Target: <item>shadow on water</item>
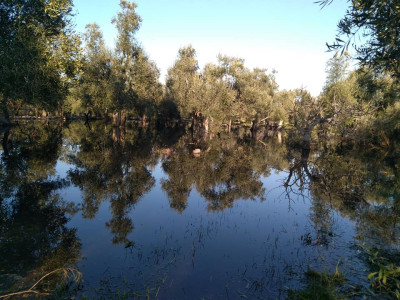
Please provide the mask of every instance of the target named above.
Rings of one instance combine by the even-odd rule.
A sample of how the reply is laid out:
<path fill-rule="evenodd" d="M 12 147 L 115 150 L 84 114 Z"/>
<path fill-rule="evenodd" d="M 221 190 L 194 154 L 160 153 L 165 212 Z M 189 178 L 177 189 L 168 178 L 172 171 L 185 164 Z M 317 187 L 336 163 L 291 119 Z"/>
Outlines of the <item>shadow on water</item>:
<path fill-rule="evenodd" d="M 58 177 L 56 173 L 56 164 L 62 148 L 62 128 L 56 126 L 32 125 L 17 127 L 3 132 L 1 161 L 0 186 L 0 289 L 2 294 L 28 289 L 33 285 L 43 276 L 57 269 L 70 270 L 75 267 L 81 257 L 80 253 L 81 245 L 76 230 L 67 226 L 69 219 L 68 215 L 72 215 L 77 212 L 77 208 L 59 197 L 57 191 L 70 185 L 67 179 Z M 62 271 L 49 276 L 45 282 L 39 282 L 34 291 L 39 294 L 54 293 L 62 293 Z M 33 292 L 26 293 L 32 296 Z"/>
<path fill-rule="evenodd" d="M 74 293 L 81 297 L 144 297 L 165 299 L 222 298 L 283 298 L 291 291 L 305 287 L 310 268 L 319 272 L 335 272 L 340 268 L 347 278 L 333 291 L 343 295 L 361 295 L 368 289 L 368 257 L 361 254 L 377 248 L 393 253 L 398 251 L 400 178 L 397 153 L 384 157 L 357 149 L 323 145 L 317 149 L 295 149 L 287 146 L 285 132 L 264 129 L 256 134 L 243 127 L 215 135 L 210 133 L 202 137 L 178 124 L 158 130 L 131 124 L 122 129 L 99 122 L 87 123 L 73 122 L 66 125 L 28 123 L 2 132 L 2 142 L 0 182 L 0 290 L 3 294 L 28 288 L 45 274 L 55 269 L 70 268 L 82 272 L 84 283 L 60 286 L 61 274 L 44 279 L 34 290 L 52 293 Z M 348 286 L 357 287 L 356 292 Z"/>

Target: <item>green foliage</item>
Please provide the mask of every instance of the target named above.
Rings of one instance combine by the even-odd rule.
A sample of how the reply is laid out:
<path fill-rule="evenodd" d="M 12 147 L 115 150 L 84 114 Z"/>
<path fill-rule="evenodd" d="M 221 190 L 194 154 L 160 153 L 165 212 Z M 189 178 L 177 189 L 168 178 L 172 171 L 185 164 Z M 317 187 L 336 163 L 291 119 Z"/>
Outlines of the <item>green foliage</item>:
<path fill-rule="evenodd" d="M 133 89 L 138 98 L 134 106 L 137 113 L 142 116 L 151 116 L 155 115 L 155 111 L 157 107 L 160 103 L 163 95 L 162 85 L 158 80 L 160 73 L 155 63 L 149 60 L 149 59 L 142 49 L 139 48 L 133 69 L 135 75 L 134 80 L 134 84 Z"/>
<path fill-rule="evenodd" d="M 199 112 L 204 116 L 211 119 L 215 124 L 227 123 L 231 120 L 248 120 L 264 118 L 265 119 L 270 117 L 274 108 L 274 103 L 273 98 L 277 90 L 277 86 L 273 74 L 267 74 L 266 69 L 255 69 L 251 71 L 244 66 L 244 59 L 218 55 L 218 65 L 211 64 L 207 64 L 202 72 L 199 71 L 198 65 L 195 55 L 195 50 L 190 46 L 179 50 L 178 58 L 174 65 L 168 72 L 167 84 L 167 97 L 175 102 L 182 116 L 187 117 L 194 112 Z"/>
<path fill-rule="evenodd" d="M 374 293 L 381 296 L 389 296 L 400 300 L 400 267 L 390 262 L 393 261 L 393 257 L 387 257 L 380 255 L 378 251 L 367 250 L 366 253 L 368 256 L 368 260 L 370 264 L 370 268 L 375 271 L 368 274 L 368 280 L 369 280 Z"/>
<path fill-rule="evenodd" d="M 136 40 L 135 36 L 141 24 L 141 18 L 136 12 L 136 3 L 121 0 L 120 6 L 121 10 L 112 21 L 116 26 L 118 32 L 116 48 L 113 52 L 105 46 L 101 30 L 96 23 L 87 25 L 84 37 L 85 43 L 85 57 L 82 74 L 77 87 L 71 90 L 72 96 L 68 101 L 70 109 L 79 110 L 75 107 L 81 102 L 85 111 L 100 116 L 107 117 L 109 112 L 131 111 L 144 116 L 150 116 L 155 115 L 157 106 L 161 100 L 162 94 L 162 85 L 158 82 L 159 72 L 156 66 L 147 56 Z"/>
<path fill-rule="evenodd" d="M 290 116 L 289 112 L 292 110 L 294 103 L 296 95 L 296 91 L 291 90 L 289 91 L 283 90 L 275 93 L 273 99 L 272 106 L 272 110 L 270 119 L 274 121 L 278 121 L 281 120 L 285 123 L 283 124 L 288 124 L 289 122 L 289 116 Z"/>
<path fill-rule="evenodd" d="M 130 2 L 125 0 L 120 1 L 121 12 L 118 13 L 117 16 L 112 19 L 112 23 L 115 24 L 118 32 L 118 37 L 116 47 L 116 51 L 122 61 L 128 66 L 131 61 L 134 57 L 134 52 L 136 47 L 135 33 L 139 30 L 142 20 L 135 10 L 137 6 L 134 2 Z M 124 70 L 127 72 L 129 70 Z"/>
<path fill-rule="evenodd" d="M 357 70 L 356 77 L 358 88 L 356 96 L 358 101 L 368 103 L 381 110 L 390 106 L 394 105 L 398 100 L 400 93 L 400 85 L 398 80 L 386 73 L 378 73 L 367 67 L 364 67 Z"/>
<path fill-rule="evenodd" d="M 318 299 L 327 299 L 332 300 L 337 299 L 341 299 L 341 297 L 337 295 L 336 289 L 342 285 L 345 279 L 342 274 L 341 275 L 337 268 L 335 274 L 328 274 L 319 272 L 309 269 L 306 273 L 307 286 L 303 289 L 294 291 L 289 289 L 288 298 L 286 299 L 295 300 Z"/>
<path fill-rule="evenodd" d="M 201 111 L 202 105 L 200 97 L 201 93 L 203 90 L 203 83 L 200 75 L 198 71 L 199 67 L 197 62 L 195 49 L 191 46 L 187 46 L 187 47 L 179 49 L 178 57 L 172 68 L 168 70 L 168 74 L 166 82 L 167 94 L 167 98 L 171 99 L 175 102 L 182 117 L 187 117 L 194 111 Z"/>
<path fill-rule="evenodd" d="M 244 60 L 237 58 L 219 55 L 218 58 L 218 72 L 220 76 L 219 80 L 223 82 L 235 93 L 235 97 L 233 101 L 234 105 L 233 105 L 224 111 L 228 110 L 227 114 L 231 116 L 236 116 L 236 118 L 246 120 L 252 120 L 256 118 L 267 118 L 271 114 L 272 108 L 273 97 L 278 87 L 275 81 L 273 74 L 267 74 L 267 70 L 257 68 L 250 70 L 244 66 Z"/>
<path fill-rule="evenodd" d="M 322 102 L 324 113 L 332 117 L 332 122 L 335 126 L 331 127 L 333 132 L 338 133 L 342 136 L 348 135 L 352 133 L 358 117 L 362 115 L 363 111 L 361 103 L 356 98 L 359 88 L 357 81 L 357 74 L 354 72 L 350 73 L 349 68 L 351 60 L 349 55 L 346 52 L 343 56 L 336 55 L 327 62 L 327 77 L 323 91 L 318 100 Z"/>
<path fill-rule="evenodd" d="M 329 115 L 324 102 L 319 99 L 312 97 L 310 93 L 305 90 L 300 89 L 295 91 L 295 99 L 291 110 L 290 111 L 290 123 L 291 127 L 290 132 L 290 144 L 295 145 L 302 143 L 302 148 L 310 148 L 311 139 L 314 128 L 318 125 L 329 121 L 333 117 L 333 113 Z"/>
<path fill-rule="evenodd" d="M 136 33 L 140 26 L 141 19 L 135 10 L 137 6 L 135 3 L 122 0 L 120 3 L 121 11 L 113 18 L 112 23 L 115 24 L 118 32 L 115 54 L 113 58 L 113 74 L 114 78 L 113 83 L 113 88 L 115 91 L 112 105 L 114 110 L 121 110 L 132 109 L 137 99 L 137 95 L 134 90 L 135 78 L 135 74 L 134 69 L 135 61 L 138 55 L 138 47 L 135 37 Z"/>
<path fill-rule="evenodd" d="M 382 71 L 386 71 L 395 76 L 400 76 L 400 54 L 399 50 L 400 44 L 400 7 L 397 1 L 387 0 L 359 0 L 351 2 L 350 6 L 345 15 L 338 25 L 338 29 L 336 41 L 327 47 L 331 50 L 337 50 L 342 49 L 342 54 L 351 44 L 357 52 L 357 59 L 363 64 L 371 67 L 376 70 Z M 320 5 L 325 6 L 334 0 L 320 0 Z M 357 45 L 358 41 L 358 35 L 366 42 L 361 45 Z M 342 40 L 344 35 L 348 40 Z"/>
<path fill-rule="evenodd" d="M 101 115 L 109 109 L 114 99 L 113 82 L 114 81 L 111 62 L 112 58 L 111 53 L 106 47 L 103 38 L 102 33 L 99 27 L 96 23 L 86 25 L 86 32 L 84 36 L 85 44 L 85 61 L 84 59 L 82 74 L 80 78 L 78 87 L 70 92 L 76 96 L 74 98 L 81 102 L 84 110 L 87 111 L 91 110 L 95 113 Z"/>
<path fill-rule="evenodd" d="M 16 101 L 22 100 L 25 104 L 31 104 L 48 110 L 57 108 L 64 98 L 80 67 L 80 40 L 72 30 L 70 19 L 72 8 L 72 1 L 67 0 L 41 1 L 37 0 L 28 2 L 16 0 L 17 1 L 6 1 L 1 4 L 0 17 L 0 62 L 0 92 L 2 99 L 3 110 L 15 105 Z M 8 112 L 4 111 L 6 118 Z"/>
<path fill-rule="evenodd" d="M 204 91 L 202 95 L 203 99 L 203 104 L 201 108 L 202 113 L 212 117 L 214 123 L 219 125 L 222 123 L 227 123 L 231 119 L 237 118 L 238 110 L 236 98 L 236 93 L 227 83 L 222 77 L 220 67 L 212 64 L 209 64 L 204 67 L 203 73 Z"/>

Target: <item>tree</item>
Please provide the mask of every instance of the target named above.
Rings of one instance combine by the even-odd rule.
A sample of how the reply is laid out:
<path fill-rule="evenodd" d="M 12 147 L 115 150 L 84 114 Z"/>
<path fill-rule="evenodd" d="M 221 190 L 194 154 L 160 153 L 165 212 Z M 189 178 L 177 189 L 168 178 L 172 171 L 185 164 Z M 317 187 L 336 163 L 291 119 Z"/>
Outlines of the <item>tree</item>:
<path fill-rule="evenodd" d="M 243 118 L 243 109 L 247 109 L 242 105 L 241 96 L 241 91 L 240 80 L 243 74 L 246 70 L 244 63 L 244 59 L 219 55 L 218 56 L 218 65 L 216 68 L 216 74 L 219 78 L 218 81 L 227 87 L 230 91 L 231 96 L 222 102 L 224 110 L 225 118 L 229 119 L 228 122 L 229 127 L 231 123 L 231 119 L 235 120 Z"/>
<path fill-rule="evenodd" d="M 28 2 L 21 0 L 3 1 L 0 5 L 0 59 L 0 100 L 5 119 L 9 123 L 9 112 L 20 100 L 24 103 L 47 109 L 56 109 L 67 94 L 69 85 L 78 71 L 80 64 L 80 41 L 73 31 L 70 19 L 72 12 L 72 0 L 48 0 L 44 1 L 34 0 Z"/>
<path fill-rule="evenodd" d="M 282 90 L 274 94 L 272 101 L 272 111 L 270 119 L 274 121 L 281 121 L 281 119 L 285 125 L 285 123 L 287 124 L 289 120 L 289 111 L 292 109 L 295 97 L 295 93 L 297 93 L 293 90 Z"/>
<path fill-rule="evenodd" d="M 160 73 L 155 63 L 149 60 L 148 56 L 144 52 L 141 48 L 138 48 L 137 55 L 133 69 L 134 83 L 133 90 L 137 96 L 137 100 L 134 106 L 136 111 L 142 118 L 143 123 L 146 124 L 148 117 L 154 115 L 156 110 L 157 105 L 159 105 L 163 94 L 162 85 L 158 80 Z"/>
<path fill-rule="evenodd" d="M 301 137 L 302 145 L 303 149 L 309 149 L 311 144 L 312 130 L 319 124 L 329 121 L 332 117 L 335 112 L 331 113 L 333 114 L 326 115 L 326 108 L 323 102 L 311 96 L 310 93 L 304 90 L 299 90 L 296 92 L 296 96 L 293 107 L 290 113 L 291 113 L 292 126 Z"/>
<path fill-rule="evenodd" d="M 346 52 L 343 56 L 336 55 L 328 61 L 326 70 L 327 76 L 323 91 L 318 100 L 323 103 L 325 114 L 331 116 L 331 124 L 335 124 L 333 128 L 343 136 L 348 132 L 352 132 L 356 121 L 363 113 L 362 107 L 355 96 L 359 88 L 357 82 L 357 75 L 353 72 L 349 73 L 350 57 Z"/>
<path fill-rule="evenodd" d="M 229 113 L 229 116 L 235 115 L 240 118 L 246 120 L 250 119 L 253 120 L 253 129 L 258 127 L 260 122 L 271 117 L 273 97 L 278 87 L 275 81 L 273 74 L 267 74 L 267 70 L 258 68 L 250 70 L 244 66 L 244 59 L 237 58 L 219 55 L 218 57 L 221 80 L 223 80 L 230 88 L 234 90 L 236 94 L 236 98 L 233 102 L 233 111 Z"/>
<path fill-rule="evenodd" d="M 178 50 L 178 57 L 173 66 L 173 67 L 168 70 L 168 74 L 166 82 L 167 92 L 167 98 L 171 99 L 175 102 L 182 117 L 186 118 L 195 111 L 199 111 L 199 97 L 202 86 L 202 79 L 200 73 L 198 72 L 199 68 L 196 56 L 196 50 L 190 45 L 186 47 Z"/>
<path fill-rule="evenodd" d="M 127 109 L 132 109 L 138 97 L 134 90 L 135 78 L 134 65 L 138 55 L 139 48 L 136 41 L 135 35 L 139 28 L 142 20 L 135 10 L 137 6 L 135 3 L 123 0 L 121 0 L 120 3 L 121 11 L 112 19 L 112 23 L 117 27 L 118 34 L 115 52 L 115 56 L 113 60 L 113 77 L 114 75 L 113 87 L 116 92 L 113 104 L 113 108 L 115 112 L 113 119 L 114 124 L 119 126 L 125 123 Z"/>
<path fill-rule="evenodd" d="M 84 34 L 85 46 L 85 59 L 83 64 L 82 73 L 76 93 L 86 111 L 86 115 L 88 118 L 89 112 L 93 112 L 97 114 L 105 114 L 106 118 L 108 109 L 110 109 L 114 95 L 112 87 L 112 76 L 111 53 L 106 47 L 104 42 L 102 33 L 98 24 L 95 23 L 86 25 L 86 33 Z"/>
<path fill-rule="evenodd" d="M 342 50 L 342 53 L 347 50 L 350 45 L 354 47 L 357 53 L 357 59 L 364 65 L 371 66 L 374 70 L 383 71 L 387 71 L 391 74 L 400 77 L 400 10 L 398 1 L 388 0 L 359 0 L 352 1 L 350 6 L 342 20 L 339 21 L 336 39 L 334 43 L 328 46 L 328 50 Z M 333 0 L 322 0 L 317 2 L 323 7 L 333 2 Z M 357 36 L 361 36 L 365 43 L 361 45 L 357 45 Z M 341 39 L 343 35 L 347 38 L 345 40 Z"/>
<path fill-rule="evenodd" d="M 142 21 L 141 17 L 137 14 L 135 10 L 137 6 L 135 3 L 124 0 L 120 0 L 120 6 L 122 11 L 117 14 L 117 16 L 112 19 L 112 23 L 115 24 L 118 32 L 118 37 L 116 47 L 116 52 L 120 60 L 124 67 L 123 72 L 127 79 L 128 77 L 132 60 L 136 57 L 136 41 L 135 34 L 139 29 Z"/>
<path fill-rule="evenodd" d="M 197 52 L 189 46 L 179 50 L 178 59 L 168 73 L 167 84 L 167 97 L 174 101 L 183 117 L 192 116 L 192 120 L 197 121 L 207 132 L 209 124 L 220 125 L 227 122 L 230 129 L 231 120 L 254 120 L 256 128 L 261 121 L 271 117 L 273 108 L 273 97 L 278 87 L 273 74 L 268 74 L 267 70 L 257 68 L 250 70 L 244 66 L 244 59 L 219 55 L 217 65 L 207 64 L 201 73 L 195 56 Z"/>
<path fill-rule="evenodd" d="M 359 102 L 368 103 L 374 107 L 381 110 L 390 106 L 393 106 L 398 100 L 400 93 L 400 86 L 395 78 L 386 73 L 378 73 L 374 72 L 371 68 L 366 67 L 362 67 L 355 72 L 356 82 L 357 80 L 358 90 L 356 96 Z"/>
<path fill-rule="evenodd" d="M 208 64 L 203 68 L 202 76 L 204 87 L 203 93 L 201 94 L 202 98 L 199 108 L 203 114 L 212 120 L 212 125 L 217 126 L 221 126 L 222 123 L 226 123 L 230 124 L 230 120 L 235 117 L 238 112 L 235 100 L 236 96 L 236 92 L 229 86 L 222 76 L 221 69 L 218 65 Z"/>

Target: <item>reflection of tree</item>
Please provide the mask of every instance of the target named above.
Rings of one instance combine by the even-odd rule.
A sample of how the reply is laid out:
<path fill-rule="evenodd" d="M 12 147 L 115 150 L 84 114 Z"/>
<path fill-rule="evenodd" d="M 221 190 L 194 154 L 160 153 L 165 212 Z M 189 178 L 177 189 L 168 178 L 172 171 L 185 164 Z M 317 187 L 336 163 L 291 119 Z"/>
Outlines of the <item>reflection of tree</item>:
<path fill-rule="evenodd" d="M 154 137 L 153 133 L 140 128 L 127 128 L 122 131 L 118 128 L 108 127 L 99 122 L 92 124 L 92 129 L 82 130 L 82 124 L 73 124 L 74 127 L 70 126 L 71 136 L 70 144 L 79 146 L 79 151 L 69 154 L 68 159 L 76 167 L 69 172 L 72 182 L 81 188 L 83 193 L 82 215 L 87 218 L 93 218 L 96 214 L 100 204 L 107 199 L 111 202 L 112 218 L 107 224 L 114 236 L 113 243 L 128 242 L 127 236 L 134 228 L 132 221 L 127 215 L 130 209 L 142 196 L 150 191 L 155 182 L 148 168 L 155 165 L 158 157 L 153 153 L 152 148 Z"/>
<path fill-rule="evenodd" d="M 291 194 L 296 193 L 295 189 L 303 190 L 304 186 L 310 183 L 310 180 L 315 179 L 313 175 L 311 174 L 309 165 L 309 161 L 310 149 L 308 148 L 302 148 L 300 159 L 291 153 L 288 158 L 293 161 L 292 165 L 289 168 L 289 173 L 284 185 L 287 191 L 287 195 Z M 292 155 L 294 157 L 289 157 Z"/>
<path fill-rule="evenodd" d="M 37 124 L 14 128 L 4 134 L 0 178 L 0 273 L 3 279 L 8 277 L 9 281 L 4 292 L 14 290 L 31 284 L 40 278 L 43 274 L 58 268 L 64 268 L 74 266 L 80 257 L 80 243 L 77 238 L 75 229 L 67 227 L 68 219 L 65 213 L 73 213 L 75 209 L 60 199 L 56 191 L 69 183 L 59 178 L 54 177 L 56 163 L 61 145 L 61 129 L 51 124 L 47 126 Z M 47 289 L 54 289 L 59 279 L 53 277 L 45 282 Z M 10 274 L 17 274 L 23 277 L 20 281 L 16 282 Z"/>
<path fill-rule="evenodd" d="M 265 191 L 260 180 L 260 175 L 268 175 L 272 165 L 279 169 L 284 165 L 284 156 L 275 155 L 284 151 L 282 145 L 271 141 L 267 143 L 259 143 L 247 137 L 221 134 L 200 144 L 193 143 L 189 136 L 183 137 L 175 146 L 177 151 L 163 162 L 163 169 L 168 175 L 168 179 L 162 181 L 162 188 L 168 193 L 171 207 L 181 212 L 186 208 L 189 195 L 193 186 L 209 203 L 208 210 L 222 210 L 232 206 L 237 199 L 263 199 Z M 200 146 L 200 155 L 193 156 L 192 149 Z M 275 152 L 268 150 L 276 150 Z"/>
<path fill-rule="evenodd" d="M 127 242 L 127 235 L 132 231 L 134 227 L 131 220 L 127 215 L 131 206 L 139 201 L 142 196 L 150 191 L 153 186 L 155 181 L 147 167 L 136 160 L 134 161 L 139 164 L 133 167 L 125 174 L 108 185 L 109 190 L 114 191 L 113 195 L 111 195 L 111 205 L 113 216 L 111 220 L 107 224 L 114 236 L 113 241 L 114 243 Z"/>
<path fill-rule="evenodd" d="M 303 150 L 300 157 L 294 157 L 292 166 L 289 170 L 289 174 L 284 185 L 288 191 L 287 195 L 292 196 L 294 192 L 303 193 L 302 189 L 309 189 L 311 193 L 311 217 L 318 236 L 322 233 L 331 233 L 332 220 L 331 216 L 332 208 L 339 211 L 343 216 L 355 220 L 359 238 L 365 242 L 370 241 L 372 245 L 378 243 L 389 245 L 395 245 L 400 237 L 400 196 L 399 170 L 392 157 L 376 159 L 367 152 L 339 148 L 335 149 L 325 149 L 310 155 L 308 150 Z"/>
<path fill-rule="evenodd" d="M 360 217 L 357 223 L 357 228 L 360 238 L 364 236 L 366 240 L 378 241 L 380 244 L 393 246 L 397 249 L 400 236 L 400 175 L 397 156 L 388 157 L 384 159 L 383 158 L 373 154 L 361 158 L 366 162 L 368 169 L 368 177 L 366 181 L 365 194 L 365 199 L 371 204 L 360 209 Z"/>
<path fill-rule="evenodd" d="M 3 165 L 9 169 L 7 175 L 11 181 L 18 181 L 18 177 L 27 177 L 27 179 L 35 179 L 46 178 L 55 174 L 55 164 L 60 153 L 62 137 L 61 132 L 61 128 L 55 124 L 50 124 L 46 126 L 43 124 L 27 124 L 23 126 L 16 127 L 11 131 L 5 131 L 3 134 Z"/>
<path fill-rule="evenodd" d="M 209 174 L 196 186 L 208 202 L 208 210 L 222 210 L 228 207 L 232 207 L 233 202 L 238 199 L 254 199 L 258 197 L 262 199 L 265 191 L 260 180 L 260 174 L 253 171 L 252 164 L 252 157 L 246 153 L 246 149 L 242 147 L 237 147 L 239 148 L 220 151 L 218 159 L 207 166 L 204 175 Z"/>
<path fill-rule="evenodd" d="M 0 249 L 1 257 L 5 260 L 1 262 L 2 272 L 7 272 L 20 274 L 39 267 L 49 270 L 56 268 L 68 261 L 74 262 L 79 255 L 79 243 L 76 239 L 76 230 L 65 227 L 69 219 L 65 215 L 67 208 L 62 206 L 61 200 L 56 195 L 52 195 L 53 191 L 63 186 L 62 181 L 56 181 L 23 183 L 15 187 L 17 190 L 14 198 L 8 203 L 3 203 L 2 208 L 2 217 L 1 228 L 2 244 Z M 51 265 L 48 261 L 58 264 Z"/>
<path fill-rule="evenodd" d="M 186 152 L 179 152 L 178 154 L 173 156 L 169 158 L 163 163 L 163 167 L 164 171 L 168 174 L 168 180 L 162 180 L 162 187 L 167 193 L 170 200 L 170 206 L 175 209 L 179 212 L 183 212 L 187 206 L 187 200 L 189 196 L 193 182 L 193 178 L 191 178 L 189 173 L 185 173 L 186 169 L 184 166 L 185 162 L 191 159 L 190 154 Z"/>

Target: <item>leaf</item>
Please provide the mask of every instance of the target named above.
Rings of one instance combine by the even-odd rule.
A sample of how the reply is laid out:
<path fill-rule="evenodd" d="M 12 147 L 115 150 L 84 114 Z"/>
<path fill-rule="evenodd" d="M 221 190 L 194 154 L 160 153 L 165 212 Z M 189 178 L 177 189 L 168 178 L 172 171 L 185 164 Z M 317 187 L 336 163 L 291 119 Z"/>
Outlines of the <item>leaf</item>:
<path fill-rule="evenodd" d="M 375 276 L 377 273 L 378 272 L 373 272 L 368 275 L 368 279 L 371 280 L 371 278 Z"/>

